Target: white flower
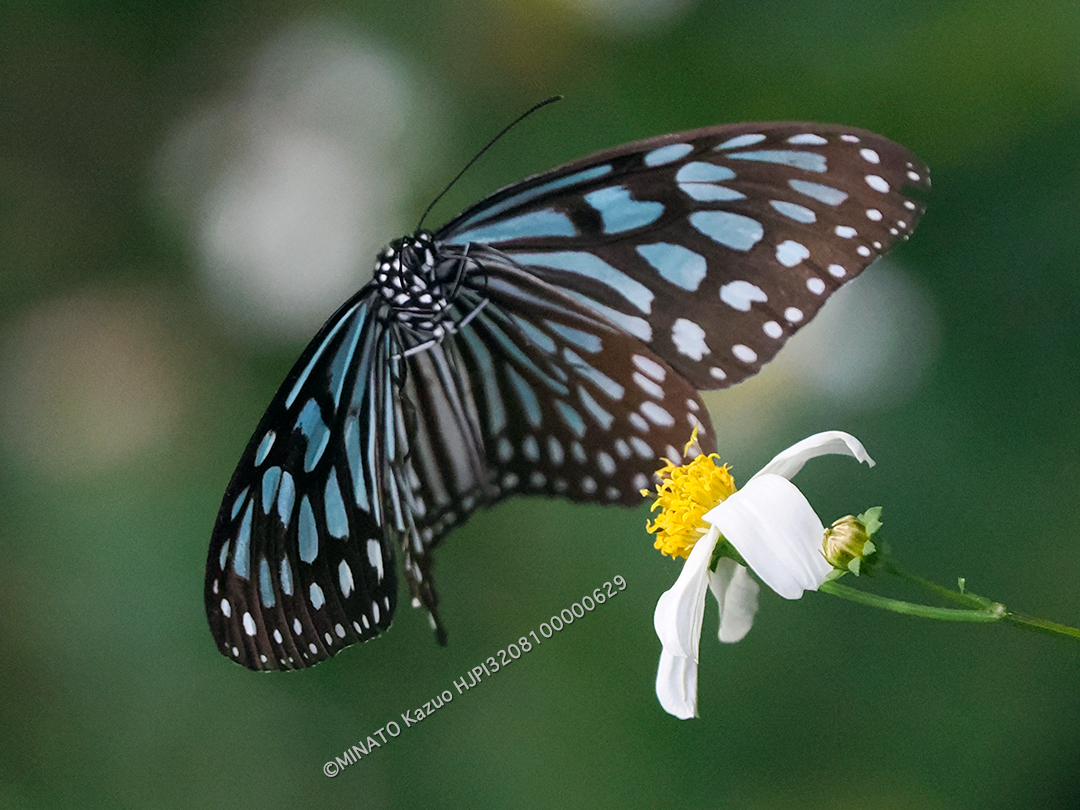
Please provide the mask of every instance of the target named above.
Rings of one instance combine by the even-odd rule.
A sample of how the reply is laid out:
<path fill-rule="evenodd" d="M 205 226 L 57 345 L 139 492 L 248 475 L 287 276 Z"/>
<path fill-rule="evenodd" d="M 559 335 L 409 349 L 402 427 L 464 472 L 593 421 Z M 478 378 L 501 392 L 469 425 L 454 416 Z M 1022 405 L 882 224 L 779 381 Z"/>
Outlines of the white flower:
<path fill-rule="evenodd" d="M 839 431 L 829 431 L 806 438 L 776 456 L 741 489 L 730 494 L 701 517 L 710 528 L 694 545 L 675 584 L 658 599 L 653 623 L 662 646 L 655 690 L 664 710 L 683 719 L 697 716 L 697 666 L 706 590 L 711 589 L 720 607 L 719 640 L 730 643 L 741 640 L 750 629 L 757 607 L 759 587 L 746 570 L 748 565 L 764 583 L 786 599 L 799 599 L 805 590 L 816 590 L 833 569 L 821 552 L 825 528 L 801 491 L 789 481 L 810 458 L 830 454 L 847 455 L 873 466 L 873 462 L 858 439 Z M 723 539 L 729 543 L 746 563 L 745 567 L 729 557 L 720 557 L 714 572 L 709 570 L 715 547 Z"/>

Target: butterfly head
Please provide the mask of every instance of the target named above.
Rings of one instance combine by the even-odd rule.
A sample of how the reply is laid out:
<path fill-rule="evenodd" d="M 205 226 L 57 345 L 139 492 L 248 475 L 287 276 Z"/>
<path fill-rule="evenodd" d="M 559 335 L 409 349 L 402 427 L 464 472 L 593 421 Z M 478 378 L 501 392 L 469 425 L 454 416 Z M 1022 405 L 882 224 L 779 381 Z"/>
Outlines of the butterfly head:
<path fill-rule="evenodd" d="M 449 306 L 448 293 L 436 274 L 437 254 L 435 244 L 430 232 L 420 231 L 415 234 L 392 241 L 380 254 L 376 262 L 374 277 L 381 295 L 391 306 L 393 314 L 400 323 L 416 330 L 439 335 L 445 326 L 445 312 Z"/>

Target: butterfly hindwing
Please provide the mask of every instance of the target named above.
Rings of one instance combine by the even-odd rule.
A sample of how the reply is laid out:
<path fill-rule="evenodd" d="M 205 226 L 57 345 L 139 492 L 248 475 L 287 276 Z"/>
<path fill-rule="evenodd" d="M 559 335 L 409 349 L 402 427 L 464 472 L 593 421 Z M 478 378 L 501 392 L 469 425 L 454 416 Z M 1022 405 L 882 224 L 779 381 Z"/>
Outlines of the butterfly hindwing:
<path fill-rule="evenodd" d="M 470 290 L 488 302 L 465 333 L 457 338 L 476 390 L 486 439 L 489 465 L 499 472 L 498 483 L 504 494 L 515 491 L 563 496 L 578 501 L 640 505 L 642 488 L 649 488 L 659 455 L 678 460 L 694 426 L 700 427 L 704 446 L 712 447 L 712 425 L 696 390 L 650 350 L 647 345 L 492 251 L 477 250 L 472 255 L 479 269 L 469 277 Z"/>
<path fill-rule="evenodd" d="M 657 463 L 657 447 L 669 458 L 678 459 L 694 426 L 702 428 L 702 445 L 711 448 L 711 424 L 696 391 L 642 343 L 494 252 L 480 248 L 469 255 L 453 306 L 453 321 L 466 324 L 436 345 L 407 356 L 407 375 L 400 397 L 408 406 L 408 455 L 397 477 L 410 485 L 398 493 L 409 528 L 399 539 L 405 550 L 404 570 L 414 597 L 430 611 L 438 630 L 437 597 L 431 572 L 431 553 L 448 531 L 478 508 L 517 492 L 557 495 L 580 501 L 637 505 Z M 449 263 L 463 260 L 452 247 L 443 256 Z"/>

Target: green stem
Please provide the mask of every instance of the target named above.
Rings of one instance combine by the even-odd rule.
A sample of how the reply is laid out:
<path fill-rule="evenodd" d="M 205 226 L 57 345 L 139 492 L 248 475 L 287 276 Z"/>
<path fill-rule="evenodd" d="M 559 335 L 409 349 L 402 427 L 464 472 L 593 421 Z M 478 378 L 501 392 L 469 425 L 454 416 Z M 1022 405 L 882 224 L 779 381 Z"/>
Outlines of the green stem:
<path fill-rule="evenodd" d="M 1025 629 L 1057 635 L 1063 635 L 1073 638 L 1080 639 L 1080 629 L 1050 621 L 1015 613 L 1009 612 L 1003 618 L 1012 624 Z"/>
<path fill-rule="evenodd" d="M 1009 611 L 1004 605 L 967 591 L 956 591 L 902 570 L 890 560 L 884 564 L 884 570 L 908 582 L 923 588 L 947 600 L 963 605 L 963 608 L 948 608 L 923 605 L 884 597 L 841 584 L 836 580 L 827 581 L 820 586 L 819 590 L 866 605 L 898 613 L 945 621 L 993 622 L 1002 620 L 1019 627 L 1034 631 L 1080 639 L 1080 629 L 1054 622 Z"/>
<path fill-rule="evenodd" d="M 948 600 L 962 604 L 972 608 L 986 608 L 993 604 L 992 600 L 965 591 L 961 592 L 947 588 L 917 575 L 906 572 L 899 568 L 890 560 L 886 562 L 885 567 L 886 571 L 908 582 L 924 588 Z"/>
<path fill-rule="evenodd" d="M 818 590 L 866 605 L 898 613 L 932 619 L 948 621 L 993 622 L 1008 617 L 1007 612 L 1003 605 L 993 603 L 977 608 L 947 608 L 924 605 L 884 597 L 844 585 L 832 579 L 819 586 Z"/>

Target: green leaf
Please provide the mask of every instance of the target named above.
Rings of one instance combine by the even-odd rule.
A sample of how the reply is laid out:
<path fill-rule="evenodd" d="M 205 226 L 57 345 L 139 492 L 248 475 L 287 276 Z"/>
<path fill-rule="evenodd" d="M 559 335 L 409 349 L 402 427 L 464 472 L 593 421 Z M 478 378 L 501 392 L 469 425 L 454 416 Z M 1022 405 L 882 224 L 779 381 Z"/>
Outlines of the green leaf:
<path fill-rule="evenodd" d="M 882 526 L 882 522 L 880 518 L 883 507 L 877 506 L 867 510 L 862 514 L 858 516 L 858 520 L 864 524 L 867 534 L 872 537 Z"/>

